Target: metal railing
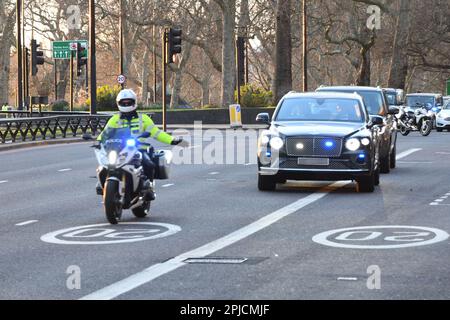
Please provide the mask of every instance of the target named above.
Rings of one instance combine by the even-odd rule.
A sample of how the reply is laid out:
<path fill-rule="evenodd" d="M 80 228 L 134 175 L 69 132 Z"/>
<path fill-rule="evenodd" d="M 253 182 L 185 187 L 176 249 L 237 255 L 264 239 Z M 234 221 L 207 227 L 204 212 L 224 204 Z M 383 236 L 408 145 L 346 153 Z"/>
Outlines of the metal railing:
<path fill-rule="evenodd" d="M 93 115 L 78 113 L 72 113 L 70 114 L 64 113 L 59 115 L 35 117 L 19 117 L 0 119 L 0 143 L 4 144 L 8 142 L 13 143 L 19 139 L 24 142 L 27 141 L 34 141 L 38 139 L 46 140 L 48 138 L 52 139 L 61 138 L 65 138 L 69 136 L 75 137 L 79 134 L 89 133 L 95 136 L 104 129 L 111 115 Z M 24 112 L 15 111 L 13 112 L 0 112 L 1 113 L 19 115 Z M 25 111 L 28 116 L 30 113 Z"/>

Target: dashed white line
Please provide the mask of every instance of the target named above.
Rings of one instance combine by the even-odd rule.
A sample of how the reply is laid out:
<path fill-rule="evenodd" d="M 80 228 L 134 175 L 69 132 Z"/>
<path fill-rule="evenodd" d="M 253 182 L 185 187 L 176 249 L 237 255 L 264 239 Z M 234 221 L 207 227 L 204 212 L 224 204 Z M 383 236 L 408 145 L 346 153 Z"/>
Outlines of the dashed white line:
<path fill-rule="evenodd" d="M 397 155 L 397 160 L 403 159 L 404 158 L 410 155 L 419 151 L 420 151 L 424 150 L 420 148 L 413 148 L 415 149 L 411 149 L 401 153 Z"/>
<path fill-rule="evenodd" d="M 65 172 L 72 171 L 72 169 L 70 168 L 64 168 L 66 169 L 61 169 L 57 171 L 59 172 Z"/>
<path fill-rule="evenodd" d="M 31 224 L 38 222 L 38 220 L 31 220 L 27 221 L 15 224 L 17 226 L 23 226 Z"/>
<path fill-rule="evenodd" d="M 336 280 L 341 281 L 356 281 L 359 279 L 355 277 L 340 277 Z"/>
<path fill-rule="evenodd" d="M 3 184 L 8 182 L 8 180 L 2 180 L 1 182 L 0 180 L 0 184 Z"/>
<path fill-rule="evenodd" d="M 209 175 L 218 175 L 221 173 L 219 172 L 213 172 L 209 173 Z"/>
<path fill-rule="evenodd" d="M 173 184 L 166 184 L 161 186 L 163 187 L 161 188 L 167 188 L 175 185 Z"/>

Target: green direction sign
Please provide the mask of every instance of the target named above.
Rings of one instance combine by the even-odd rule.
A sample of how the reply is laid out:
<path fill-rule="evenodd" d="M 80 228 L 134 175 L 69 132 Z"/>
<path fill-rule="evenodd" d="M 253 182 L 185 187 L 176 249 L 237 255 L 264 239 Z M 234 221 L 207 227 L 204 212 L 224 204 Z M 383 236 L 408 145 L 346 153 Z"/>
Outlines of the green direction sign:
<path fill-rule="evenodd" d="M 70 59 L 73 51 L 74 53 L 75 51 L 74 58 L 76 53 L 77 47 L 77 43 L 80 43 L 83 48 L 87 48 L 83 52 L 82 58 L 87 58 L 88 56 L 88 42 L 85 40 L 70 40 L 68 41 L 56 41 L 52 42 L 52 45 L 53 59 Z"/>

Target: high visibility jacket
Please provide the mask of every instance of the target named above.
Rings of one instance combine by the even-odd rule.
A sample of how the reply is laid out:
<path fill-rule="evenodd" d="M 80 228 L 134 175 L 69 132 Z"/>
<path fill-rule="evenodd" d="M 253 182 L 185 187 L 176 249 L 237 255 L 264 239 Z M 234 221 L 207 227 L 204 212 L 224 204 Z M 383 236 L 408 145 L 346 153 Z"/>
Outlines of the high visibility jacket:
<path fill-rule="evenodd" d="M 174 139 L 172 136 L 161 130 L 157 127 L 149 116 L 145 114 L 139 114 L 138 116 L 131 118 L 131 120 L 121 118 L 120 114 L 116 114 L 109 120 L 105 128 L 102 133 L 98 136 L 97 140 L 100 141 L 106 136 L 108 136 L 115 129 L 130 129 L 132 136 L 136 137 L 140 135 L 145 132 L 149 132 L 152 138 L 162 143 L 170 145 Z M 144 150 L 148 148 L 150 144 L 146 138 L 139 138 L 139 149 Z"/>

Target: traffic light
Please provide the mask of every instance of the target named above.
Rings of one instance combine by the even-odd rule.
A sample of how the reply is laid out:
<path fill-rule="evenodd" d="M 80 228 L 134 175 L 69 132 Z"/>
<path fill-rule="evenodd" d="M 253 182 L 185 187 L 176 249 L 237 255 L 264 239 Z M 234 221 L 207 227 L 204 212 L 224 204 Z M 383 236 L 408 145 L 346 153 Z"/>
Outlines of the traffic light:
<path fill-rule="evenodd" d="M 174 62 L 173 57 L 174 55 L 179 54 L 182 52 L 182 30 L 178 28 L 170 28 L 168 34 L 168 53 L 167 60 L 168 58 L 167 64 L 170 64 Z"/>
<path fill-rule="evenodd" d="M 31 40 L 31 60 L 32 72 L 32 76 L 34 76 L 37 74 L 38 70 L 37 66 L 39 65 L 43 65 L 45 61 L 44 56 L 44 52 L 37 49 L 41 46 L 39 45 L 38 45 L 36 40 L 32 39 L 34 40 Z"/>
<path fill-rule="evenodd" d="M 244 37 L 238 37 L 236 41 L 236 53 L 237 73 L 239 87 L 245 84 L 245 65 L 246 55 L 245 51 L 246 41 Z"/>
<path fill-rule="evenodd" d="M 83 67 L 85 65 L 87 65 L 87 58 L 86 51 L 87 49 L 80 44 L 82 43 L 77 43 L 77 75 L 78 77 L 81 76 Z"/>

